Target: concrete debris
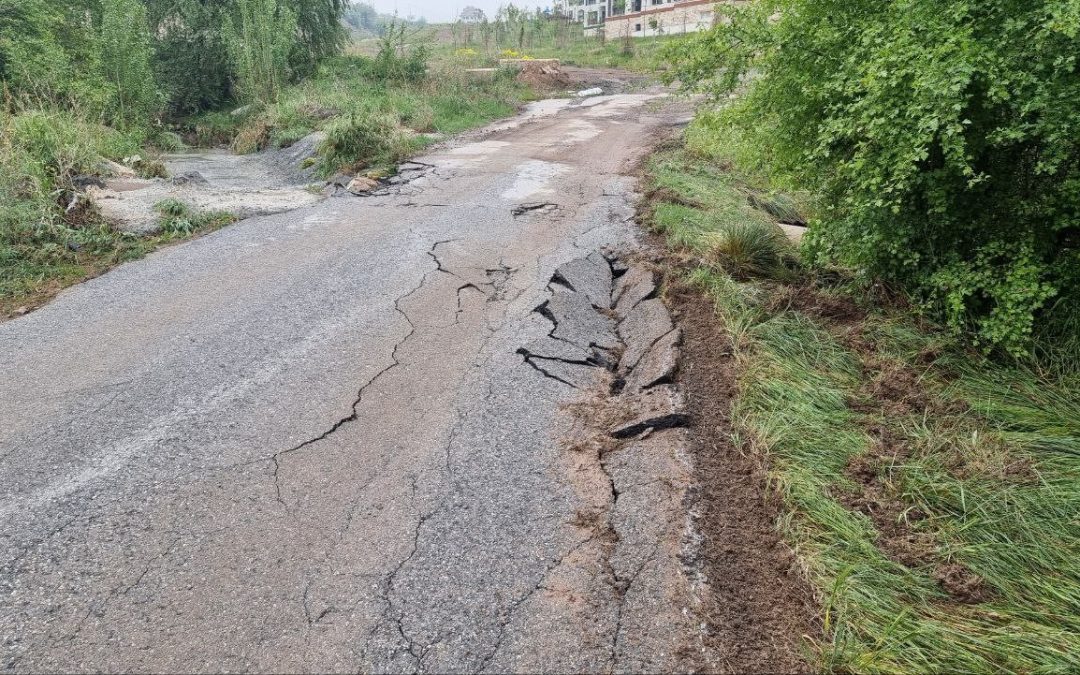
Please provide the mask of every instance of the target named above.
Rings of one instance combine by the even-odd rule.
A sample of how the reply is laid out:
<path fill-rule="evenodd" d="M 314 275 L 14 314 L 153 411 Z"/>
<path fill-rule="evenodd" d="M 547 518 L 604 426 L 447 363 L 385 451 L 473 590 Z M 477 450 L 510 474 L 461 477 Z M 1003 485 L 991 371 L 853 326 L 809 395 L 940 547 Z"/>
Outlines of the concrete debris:
<path fill-rule="evenodd" d="M 209 181 L 198 171 L 190 171 L 175 175 L 171 180 L 171 184 L 179 186 L 205 186 L 209 185 Z"/>
<path fill-rule="evenodd" d="M 620 317 L 626 318 L 632 309 L 643 301 L 653 296 L 657 290 L 655 275 L 652 271 L 641 268 L 633 268 L 619 278 L 614 291 L 615 310 Z"/>
<path fill-rule="evenodd" d="M 619 365 L 620 372 L 628 372 L 638 365 L 640 360 L 658 340 L 674 328 L 669 311 L 660 299 L 643 301 L 631 310 L 619 326 L 619 334 L 626 347 Z"/>
<path fill-rule="evenodd" d="M 606 259 L 598 253 L 592 253 L 588 257 L 576 259 L 558 267 L 555 274 L 554 281 L 566 285 L 569 289 L 586 295 L 594 306 L 600 309 L 610 309 L 613 280 L 613 274 L 610 265 Z"/>
<path fill-rule="evenodd" d="M 527 203 L 516 206 L 511 211 L 512 216 L 516 218 L 528 214 L 533 213 L 548 214 L 557 210 L 559 205 L 545 202 L 543 203 Z"/>
<path fill-rule="evenodd" d="M 614 425 L 609 433 L 615 438 L 631 438 L 645 433 L 651 430 L 669 429 L 684 426 L 689 422 L 685 410 L 685 402 L 681 394 L 671 385 L 662 385 L 641 393 L 634 401 L 635 406 L 640 412 L 628 421 Z"/>
<path fill-rule="evenodd" d="M 641 359 L 627 378 L 624 391 L 631 394 L 637 393 L 660 384 L 670 383 L 673 379 L 678 367 L 680 352 L 679 347 L 682 340 L 682 329 L 676 328 L 658 340 Z"/>
<path fill-rule="evenodd" d="M 555 326 L 551 336 L 587 350 L 595 347 L 608 350 L 616 349 L 622 345 L 616 335 L 613 319 L 597 312 L 590 300 L 583 294 L 575 292 L 561 286 L 554 286 L 552 298 L 539 309 Z"/>
<path fill-rule="evenodd" d="M 107 177 L 124 178 L 135 178 L 137 175 L 133 169 L 113 161 L 109 160 L 103 160 L 97 164 L 97 170 Z"/>

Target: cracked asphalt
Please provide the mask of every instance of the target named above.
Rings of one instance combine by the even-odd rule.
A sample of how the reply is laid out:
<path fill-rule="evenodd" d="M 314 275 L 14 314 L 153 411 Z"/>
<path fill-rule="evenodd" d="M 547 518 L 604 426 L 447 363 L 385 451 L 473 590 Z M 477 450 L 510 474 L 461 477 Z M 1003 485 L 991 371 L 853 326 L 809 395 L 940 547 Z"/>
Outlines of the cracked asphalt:
<path fill-rule="evenodd" d="M 6 671 L 603 672 L 676 667 L 678 644 L 655 637 L 688 613 L 674 598 L 637 598 L 640 617 L 626 622 L 627 588 L 669 545 L 641 535 L 622 568 L 604 532 L 581 525 L 593 506 L 614 503 L 612 479 L 595 495 L 579 476 L 589 468 L 567 459 L 566 442 L 578 425 L 565 409 L 583 390 L 530 365 L 519 349 L 552 333 L 552 323 L 535 310 L 549 300 L 555 267 L 598 251 L 634 246 L 634 170 L 655 136 L 685 113 L 643 93 L 538 104 L 519 118 L 457 142 L 409 164 L 402 180 L 367 198 L 340 197 L 282 214 L 253 219 L 127 265 L 68 291 L 40 311 L 0 325 L 0 592 L 0 668 Z M 635 506 L 646 521 L 658 500 L 673 519 L 686 516 L 667 492 Z M 654 486 L 673 476 L 630 473 L 626 485 Z"/>

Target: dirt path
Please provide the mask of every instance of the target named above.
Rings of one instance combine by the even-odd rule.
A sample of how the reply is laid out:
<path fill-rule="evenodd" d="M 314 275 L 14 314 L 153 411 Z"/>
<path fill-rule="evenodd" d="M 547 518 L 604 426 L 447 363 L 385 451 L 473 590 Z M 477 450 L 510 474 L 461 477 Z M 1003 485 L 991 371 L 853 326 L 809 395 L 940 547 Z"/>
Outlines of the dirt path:
<path fill-rule="evenodd" d="M 641 93 L 535 106 L 528 114 L 408 164 L 400 178 L 368 198 L 336 197 L 286 213 L 253 219 L 127 265 L 66 292 L 38 312 L 0 325 L 0 517 L 0 668 L 11 671 L 144 671 L 613 672 L 724 668 L 724 658 L 708 634 L 709 580 L 693 515 L 695 486 L 687 434 L 656 400 L 671 391 L 669 367 L 647 383 L 635 363 L 648 361 L 666 319 L 649 292 L 621 302 L 629 273 L 611 253 L 637 247 L 633 169 L 661 131 L 685 118 L 685 109 L 659 107 L 655 94 Z M 621 392 L 612 417 L 593 414 L 613 390 Z"/>

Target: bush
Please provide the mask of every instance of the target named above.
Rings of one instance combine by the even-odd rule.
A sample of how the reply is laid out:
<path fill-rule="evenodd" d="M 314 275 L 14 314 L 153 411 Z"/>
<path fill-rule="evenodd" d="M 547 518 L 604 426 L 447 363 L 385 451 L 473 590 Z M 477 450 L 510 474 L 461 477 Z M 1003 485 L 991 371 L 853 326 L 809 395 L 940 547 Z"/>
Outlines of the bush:
<path fill-rule="evenodd" d="M 817 194 L 816 214 L 806 249 L 812 261 L 848 264 L 868 276 L 902 284 L 957 332 L 965 332 L 986 349 L 1000 348 L 1016 355 L 1028 353 L 1057 296 L 1080 283 L 1080 106 L 1080 74 L 1072 55 L 1080 53 L 1080 10 L 1074 2 L 993 0 L 880 2 L 839 0 L 762 0 L 744 8 L 722 8 L 730 20 L 689 40 L 670 43 L 665 50 L 674 66 L 667 77 L 726 100 L 728 93 L 745 88 L 747 94 L 718 112 L 720 123 L 730 125 L 760 163 L 769 165 L 777 184 Z"/>
<path fill-rule="evenodd" d="M 362 112 L 355 112 L 347 117 L 332 124 L 327 130 L 327 137 L 320 149 L 321 160 L 320 169 L 322 173 L 327 175 L 343 169 L 356 169 L 368 166 L 381 160 L 393 159 L 390 155 L 399 134 L 394 119 L 389 116 Z"/>
<path fill-rule="evenodd" d="M 377 79 L 394 81 L 419 82 L 425 79 L 431 54 L 430 48 L 423 44 L 407 46 L 407 24 L 392 22 L 386 29 L 379 41 L 379 50 L 372 63 L 371 74 Z"/>

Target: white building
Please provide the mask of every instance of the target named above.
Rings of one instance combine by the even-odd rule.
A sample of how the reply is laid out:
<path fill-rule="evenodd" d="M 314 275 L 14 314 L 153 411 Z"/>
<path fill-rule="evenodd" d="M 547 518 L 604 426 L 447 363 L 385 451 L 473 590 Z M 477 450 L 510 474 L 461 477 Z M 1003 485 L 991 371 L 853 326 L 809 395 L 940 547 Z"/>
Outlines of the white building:
<path fill-rule="evenodd" d="M 644 37 L 690 33 L 708 29 L 713 25 L 715 14 L 713 7 L 718 2 L 740 2 L 744 0 L 567 0 L 563 12 L 570 20 L 582 23 L 587 34 L 594 34 L 602 29 L 608 39 L 624 37 Z"/>

